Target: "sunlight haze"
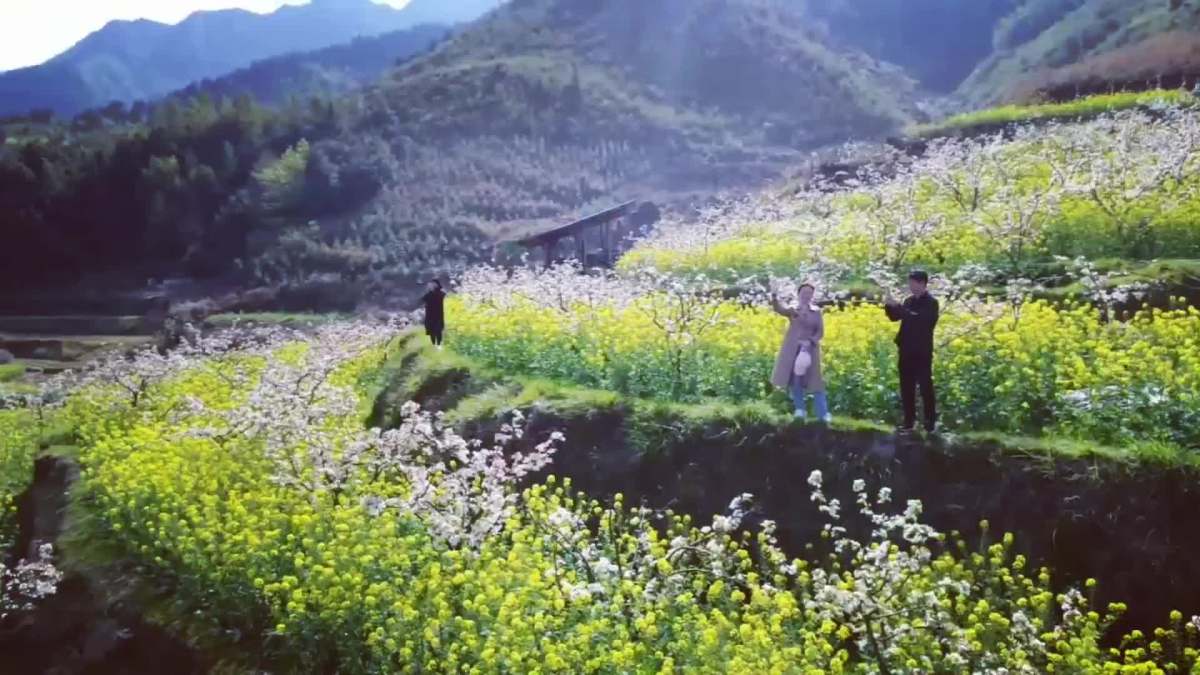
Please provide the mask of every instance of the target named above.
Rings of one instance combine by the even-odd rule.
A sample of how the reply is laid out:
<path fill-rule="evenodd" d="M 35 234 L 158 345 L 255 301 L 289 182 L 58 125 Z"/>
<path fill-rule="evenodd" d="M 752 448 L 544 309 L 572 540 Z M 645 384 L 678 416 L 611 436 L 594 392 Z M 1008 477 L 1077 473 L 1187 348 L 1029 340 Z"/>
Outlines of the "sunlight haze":
<path fill-rule="evenodd" d="M 0 72 L 40 64 L 66 50 L 85 37 L 113 20 L 148 19 L 165 23 L 177 23 L 196 11 L 238 8 L 260 13 L 269 13 L 286 4 L 295 5 L 307 4 L 305 0 L 114 0 L 106 2 L 87 0 L 2 0 L 0 10 Z M 409 0 L 376 0 L 398 8 L 408 4 Z"/>

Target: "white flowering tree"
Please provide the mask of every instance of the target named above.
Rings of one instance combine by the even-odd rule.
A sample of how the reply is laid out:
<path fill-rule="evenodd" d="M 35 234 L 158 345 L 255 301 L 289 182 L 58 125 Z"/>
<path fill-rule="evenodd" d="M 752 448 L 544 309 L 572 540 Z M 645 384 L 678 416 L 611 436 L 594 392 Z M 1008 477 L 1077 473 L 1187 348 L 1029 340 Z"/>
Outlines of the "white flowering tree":
<path fill-rule="evenodd" d="M 1194 199 L 1200 186 L 1193 177 L 1200 164 L 1200 117 L 1191 111 L 1169 108 L 1153 114 L 1134 111 L 1105 116 L 1084 124 L 1056 126 L 1056 134 L 1044 136 L 1043 145 L 1067 194 L 1084 199 L 1106 216 L 1119 241 L 1127 242 L 1129 253 L 1148 257 L 1158 254 L 1150 240 L 1151 227 L 1159 216 L 1177 204 Z"/>

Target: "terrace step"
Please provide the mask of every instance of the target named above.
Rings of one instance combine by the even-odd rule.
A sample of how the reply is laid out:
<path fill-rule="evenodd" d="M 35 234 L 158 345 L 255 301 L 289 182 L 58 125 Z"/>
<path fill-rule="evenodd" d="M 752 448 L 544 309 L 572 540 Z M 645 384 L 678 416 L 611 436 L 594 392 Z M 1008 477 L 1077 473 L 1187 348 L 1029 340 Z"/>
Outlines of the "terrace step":
<path fill-rule="evenodd" d="M 0 333 L 0 348 L 9 352 L 20 359 L 65 360 L 78 360 L 102 350 L 137 347 L 152 342 L 152 337 L 139 335 L 133 336 L 111 335 L 82 336 Z"/>
<path fill-rule="evenodd" d="M 22 364 L 26 369 L 27 373 L 47 375 L 55 375 L 70 370 L 82 370 L 87 366 L 87 362 L 82 360 L 78 361 L 52 360 L 44 359 L 20 359 L 15 362 Z"/>
<path fill-rule="evenodd" d="M 161 293 L 143 292 L 119 294 L 89 294 L 85 292 L 50 292 L 11 294 L 0 295 L 0 316 L 67 315 L 144 315 L 152 311 L 160 301 Z"/>
<path fill-rule="evenodd" d="M 123 315 L 119 316 L 105 315 L 21 315 L 19 316 L 0 316 L 0 333 L 10 334 L 72 336 L 126 336 L 149 335 L 159 329 L 155 322 L 139 315 Z"/>

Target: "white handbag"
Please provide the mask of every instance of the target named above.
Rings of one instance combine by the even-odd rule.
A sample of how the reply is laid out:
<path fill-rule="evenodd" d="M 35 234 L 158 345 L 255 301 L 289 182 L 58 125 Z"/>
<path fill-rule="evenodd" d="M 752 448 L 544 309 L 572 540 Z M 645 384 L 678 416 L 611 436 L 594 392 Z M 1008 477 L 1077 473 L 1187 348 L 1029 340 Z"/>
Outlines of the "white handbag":
<path fill-rule="evenodd" d="M 812 365 L 812 357 L 807 347 L 802 347 L 799 351 L 795 359 L 793 366 L 794 375 L 798 377 L 803 377 Z"/>

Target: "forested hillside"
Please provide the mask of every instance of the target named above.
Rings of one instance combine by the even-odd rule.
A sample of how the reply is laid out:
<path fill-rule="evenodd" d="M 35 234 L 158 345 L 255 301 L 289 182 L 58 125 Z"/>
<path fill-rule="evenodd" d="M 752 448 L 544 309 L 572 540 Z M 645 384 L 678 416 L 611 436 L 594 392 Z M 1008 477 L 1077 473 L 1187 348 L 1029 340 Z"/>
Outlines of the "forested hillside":
<path fill-rule="evenodd" d="M 880 59 L 902 66 L 926 87 L 937 92 L 953 91 L 968 75 L 977 64 L 993 53 L 993 35 L 998 23 L 1018 9 L 1018 0 L 801 0 L 811 16 L 825 25 L 836 42 L 857 47 Z"/>
<path fill-rule="evenodd" d="M 974 104 L 1038 97 L 1063 98 L 1118 89 L 1193 84 L 1200 73 L 1200 43 L 1194 32 L 1200 21 L 1200 4 L 1193 0 L 982 0 L 971 2 L 952 0 L 810 0 L 804 4 L 810 17 L 824 27 L 836 43 L 859 48 L 880 59 L 902 66 L 925 87 L 936 92 L 956 92 Z"/>
<path fill-rule="evenodd" d="M 1016 10 L 998 24 L 995 35 L 995 52 L 961 85 L 961 92 L 975 102 L 992 102 L 1033 95 L 1041 91 L 1063 99 L 1115 88 L 1144 88 L 1157 85 L 1178 86 L 1186 80 L 1193 85 L 1200 72 L 1200 48 L 1193 33 L 1200 25 L 1200 4 L 1194 0 L 1023 0 Z"/>
<path fill-rule="evenodd" d="M 403 63 L 375 86 L 330 100 L 316 99 L 268 112 L 244 98 L 229 100 L 221 83 L 212 95 L 157 105 L 149 115 L 111 125 L 98 112 L 89 125 L 11 125 L 1 160 L 8 185 L 5 208 L 14 254 L 5 274 L 68 280 L 99 269 L 234 276 L 244 282 L 294 286 L 332 285 L 351 296 L 491 255 L 491 238 L 571 214 L 591 204 L 651 192 L 756 185 L 794 166 L 800 149 L 888 132 L 913 119 L 913 82 L 898 69 L 823 41 L 796 7 L 778 0 L 674 0 L 665 3 L 517 0 L 422 56 Z"/>

